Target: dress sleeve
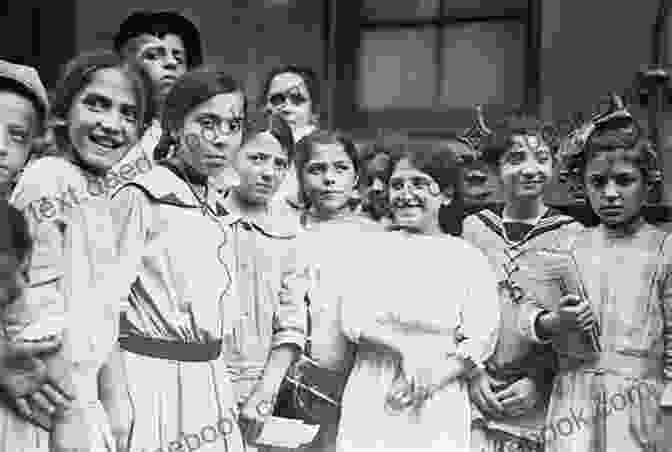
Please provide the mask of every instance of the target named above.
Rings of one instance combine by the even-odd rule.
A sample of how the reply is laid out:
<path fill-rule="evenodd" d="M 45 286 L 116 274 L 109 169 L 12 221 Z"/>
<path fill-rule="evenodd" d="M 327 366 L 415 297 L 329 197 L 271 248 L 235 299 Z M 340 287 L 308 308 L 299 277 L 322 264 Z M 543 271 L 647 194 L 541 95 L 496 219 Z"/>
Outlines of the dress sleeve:
<path fill-rule="evenodd" d="M 46 359 L 51 377 L 70 392 L 83 404 L 95 399 L 96 395 L 90 382 L 95 380 L 95 372 L 106 359 L 116 339 L 118 303 L 113 299 L 117 261 L 114 246 L 114 233 L 107 200 L 93 196 L 85 198 L 81 174 L 66 162 L 53 159 L 38 163 L 23 174 L 11 201 L 21 209 L 29 209 L 37 203 L 51 206 L 39 209 L 40 216 L 27 216 L 37 245 L 32 257 L 30 285 L 21 304 L 10 306 L 9 324 L 14 326 L 14 333 L 25 339 L 37 339 L 49 335 L 61 336 L 63 345 L 59 352 Z"/>
<path fill-rule="evenodd" d="M 144 253 L 146 249 L 146 244 L 152 233 L 151 225 L 152 221 L 152 207 L 148 198 L 141 190 L 133 186 L 128 186 L 120 190 L 112 199 L 112 219 L 117 231 L 116 246 L 119 258 L 123 265 L 125 276 L 121 284 L 129 288 L 134 281 Z M 128 298 L 122 294 L 121 308 L 122 312 L 128 309 Z"/>
<path fill-rule="evenodd" d="M 660 292 L 661 306 L 663 318 L 664 362 L 664 390 L 661 398 L 660 405 L 664 407 L 672 407 L 672 240 L 668 234 L 663 246 L 663 250 L 665 273 L 661 279 L 660 288 Z"/>
<path fill-rule="evenodd" d="M 550 338 L 544 338 L 539 335 L 537 329 L 537 321 L 540 315 L 549 312 L 538 300 L 531 296 L 525 295 L 521 303 L 518 328 L 521 334 L 535 343 L 540 344 L 548 344 L 551 342 Z"/>
<path fill-rule="evenodd" d="M 463 259 L 461 266 L 469 262 L 469 269 L 463 268 L 462 275 L 472 275 L 466 282 L 466 298 L 461 307 L 460 324 L 457 330 L 462 339 L 457 348 L 458 356 L 479 366 L 494 353 L 499 331 L 500 309 L 495 276 L 487 259 L 482 253 L 473 247 L 469 247 L 466 251 L 470 254 L 469 259 Z"/>
<path fill-rule="evenodd" d="M 273 318 L 273 333 L 271 345 L 274 348 L 283 345 L 295 345 L 302 349 L 304 348 L 306 338 L 307 316 L 307 307 L 303 296 L 300 295 L 296 296 L 288 296 L 278 300 L 276 311 Z M 298 262 L 296 245 L 290 247 L 289 251 L 285 257 L 285 262 L 282 266 L 285 270 L 283 271 L 281 285 L 294 278 L 298 277 L 300 273 L 300 263 Z"/>
<path fill-rule="evenodd" d="M 25 296 L 7 309 L 5 320 L 10 335 L 15 335 L 22 331 L 26 326 L 48 318 L 55 318 L 63 315 L 65 311 L 63 292 L 64 245 L 68 226 L 67 213 L 64 208 L 64 197 L 69 192 L 63 186 L 54 171 L 60 170 L 56 162 L 50 162 L 48 158 L 45 162 L 37 162 L 25 170 L 13 192 L 9 202 L 23 212 L 28 222 L 34 245 L 29 268 L 29 286 L 25 292 Z M 56 331 L 45 331 L 45 335 L 60 333 Z"/>

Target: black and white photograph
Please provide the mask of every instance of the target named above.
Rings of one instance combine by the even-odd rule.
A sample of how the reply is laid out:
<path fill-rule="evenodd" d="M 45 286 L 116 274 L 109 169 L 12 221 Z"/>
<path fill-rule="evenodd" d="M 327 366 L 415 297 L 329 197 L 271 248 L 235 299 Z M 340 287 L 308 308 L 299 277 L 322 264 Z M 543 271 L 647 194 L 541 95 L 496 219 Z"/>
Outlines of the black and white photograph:
<path fill-rule="evenodd" d="M 0 0 L 0 322 L 0 452 L 672 452 L 672 0 L 232 0 L 210 1 L 160 0 Z"/>

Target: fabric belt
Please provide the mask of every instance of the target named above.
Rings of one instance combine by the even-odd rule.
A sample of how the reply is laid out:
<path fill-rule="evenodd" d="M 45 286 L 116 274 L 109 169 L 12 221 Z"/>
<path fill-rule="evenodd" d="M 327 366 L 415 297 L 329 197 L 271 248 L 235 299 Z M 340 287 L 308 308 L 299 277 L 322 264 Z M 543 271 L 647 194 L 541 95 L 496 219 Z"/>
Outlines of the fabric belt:
<path fill-rule="evenodd" d="M 558 356 L 559 372 L 574 371 L 598 374 L 609 374 L 641 379 L 661 377 L 663 370 L 663 360 L 649 357 L 643 357 L 628 355 L 616 352 L 601 352 L 597 360 L 593 361 L 585 362 L 580 361 L 573 357 L 562 355 Z"/>
<path fill-rule="evenodd" d="M 222 340 L 205 343 L 199 343 L 195 342 L 191 343 L 168 340 L 133 334 L 128 334 L 120 336 L 118 341 L 121 348 L 125 351 L 139 355 L 160 359 L 171 360 L 185 362 L 206 362 L 215 360 L 220 356 L 222 348 Z"/>

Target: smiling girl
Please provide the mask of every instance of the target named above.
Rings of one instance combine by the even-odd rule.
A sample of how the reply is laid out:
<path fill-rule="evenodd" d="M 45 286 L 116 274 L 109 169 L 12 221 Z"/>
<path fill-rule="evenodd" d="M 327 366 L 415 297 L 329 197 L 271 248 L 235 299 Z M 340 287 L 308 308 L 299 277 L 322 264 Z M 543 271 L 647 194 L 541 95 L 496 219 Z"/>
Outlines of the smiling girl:
<path fill-rule="evenodd" d="M 455 199 L 459 171 L 451 155 L 437 149 L 397 154 L 392 161 L 388 187 L 390 204 L 397 232 L 369 232 L 363 237 L 370 260 L 346 255 L 355 251 L 347 245 L 343 251 L 334 250 L 330 259 L 341 261 L 340 287 L 335 279 L 332 288 L 342 295 L 339 316 L 343 335 L 356 346 L 355 362 L 344 393 L 338 440 L 340 450 L 468 450 L 470 413 L 466 382 L 480 374 L 483 362 L 494 350 L 499 312 L 493 274 L 484 256 L 468 243 L 443 232 L 439 223 L 439 209 Z M 436 262 L 451 262 L 456 270 L 452 272 Z M 358 278 L 354 284 L 348 277 Z"/>
<path fill-rule="evenodd" d="M 111 387 L 118 387 L 123 393 L 123 382 L 115 380 L 114 385 L 104 385 L 100 392 L 109 412 L 105 415 L 99 401 L 98 373 L 110 362 L 114 362 L 118 309 L 116 276 L 120 271 L 115 253 L 115 236 L 107 198 L 87 193 L 89 178 L 102 176 L 136 144 L 152 115 L 151 85 L 145 73 L 135 66 L 125 63 L 113 51 L 80 55 L 69 63 L 58 85 L 52 111 L 60 156 L 41 158 L 28 165 L 13 192 L 11 202 L 21 210 L 35 204 L 42 210 L 44 222 L 30 218 L 31 235 L 36 239 L 29 272 L 30 283 L 24 302 L 12 305 L 10 332 L 18 340 L 38 339 L 50 335 L 63 336 L 64 348 L 50 363 L 55 378 L 68 390 L 76 394 L 75 404 L 71 409 L 50 411 L 52 424 L 51 443 L 38 442 L 31 447 L 50 447 L 55 450 L 89 447 L 95 450 L 114 446 L 108 422 L 108 415 L 114 431 L 123 430 L 119 401 L 123 397 Z M 40 401 L 29 398 L 26 403 L 33 406 Z"/>
<path fill-rule="evenodd" d="M 487 165 L 499 179 L 500 192 L 504 200 L 503 207 L 483 210 L 466 218 L 463 224 L 463 238 L 475 245 L 489 258 L 500 283 L 507 279 L 506 272 L 511 256 L 539 247 L 551 247 L 558 240 L 581 229 L 580 225 L 571 218 L 546 206 L 543 200 L 543 192 L 552 175 L 554 159 L 553 149 L 542 136 L 543 123 L 532 117 L 512 117 L 493 127 L 494 134 L 486 140 L 479 163 Z M 528 432 L 537 432 L 543 427 L 551 376 L 548 370 L 554 360 L 549 346 L 533 346 L 519 334 L 517 320 L 521 314 L 519 305 L 506 290 L 500 290 L 501 328 L 496 351 L 488 363 L 486 372 L 478 379 L 473 379 L 470 389 L 472 398 L 478 409 L 472 443 L 474 451 L 496 451 L 511 443 L 526 451 L 544 450 L 542 442 L 529 440 Z M 524 289 L 532 293 L 538 292 L 538 287 L 524 285 Z"/>

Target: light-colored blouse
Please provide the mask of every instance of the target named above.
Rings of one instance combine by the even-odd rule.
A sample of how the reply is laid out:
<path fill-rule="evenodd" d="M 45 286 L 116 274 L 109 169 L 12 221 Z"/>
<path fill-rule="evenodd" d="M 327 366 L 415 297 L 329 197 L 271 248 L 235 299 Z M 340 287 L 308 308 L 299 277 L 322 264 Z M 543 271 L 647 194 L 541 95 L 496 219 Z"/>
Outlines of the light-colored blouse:
<path fill-rule="evenodd" d="M 569 435 L 548 433 L 548 450 L 553 452 L 576 451 L 604 452 L 612 450 L 629 451 L 659 450 L 663 443 L 663 426 L 660 408 L 672 406 L 672 255 L 672 241 L 667 233 L 640 220 L 626 231 L 615 231 L 601 226 L 585 231 L 566 243 L 566 249 L 574 258 L 577 268 L 577 283 L 591 307 L 600 327 L 596 334 L 600 348 L 597 352 L 576 337 L 584 333 L 574 332 L 551 338 L 558 353 L 559 369 L 550 403 L 547 425 L 555 425 L 567 413 L 580 413 L 591 422 Z M 523 329 L 530 337 L 539 339 L 534 333 L 535 314 Z"/>
<path fill-rule="evenodd" d="M 403 358 L 376 344 L 375 338 L 381 329 L 406 336 L 409 349 L 401 351 L 426 360 L 433 381 L 437 383 L 450 368 L 459 369 L 464 358 L 480 364 L 494 352 L 499 320 L 499 308 L 494 275 L 486 258 L 476 249 L 463 240 L 450 236 L 427 236 L 388 232 L 380 233 L 370 232 L 361 236 L 369 259 L 359 259 L 360 249 L 347 245 L 335 258 L 356 257 L 341 265 L 339 279 L 346 294 L 342 295 L 341 316 L 343 330 L 347 337 L 357 344 L 356 360 L 345 391 L 338 439 L 339 447 L 346 451 L 365 450 L 468 450 L 471 415 L 466 385 L 459 377 L 451 381 L 426 402 L 420 411 L 392 412 L 385 406 L 386 397 L 403 368 Z"/>
<path fill-rule="evenodd" d="M 273 201 L 264 212 L 249 213 L 240 203 L 232 191 L 220 200 L 222 223 L 226 225 L 229 236 L 231 255 L 231 265 L 236 293 L 235 306 L 229 317 L 233 335 L 231 353 L 226 357 L 236 396 L 240 400 L 247 396 L 262 373 L 269 351 L 274 347 L 287 343 L 303 347 L 305 340 L 305 311 L 301 304 L 287 308 L 280 305 L 278 296 L 283 277 L 295 271 L 296 259 L 295 238 L 299 228 L 299 219 L 295 211 L 291 209 L 281 200 Z"/>
<path fill-rule="evenodd" d="M 105 415 L 98 400 L 97 373 L 113 349 L 118 331 L 119 294 L 124 291 L 120 283 L 124 276 L 124 268 L 115 252 L 115 232 L 107 197 L 90 190 L 92 177 L 79 167 L 60 157 L 44 157 L 31 163 L 24 171 L 9 201 L 23 211 L 28 220 L 34 245 L 29 273 L 30 285 L 21 301 L 9 306 L 3 319 L 10 337 L 38 338 L 53 334 L 62 335 L 64 344 L 61 354 L 69 364 L 69 370 L 63 375 L 63 368 L 52 370 L 64 386 L 74 391 L 77 399 L 95 425 L 89 442 L 100 447 L 109 440 Z"/>

